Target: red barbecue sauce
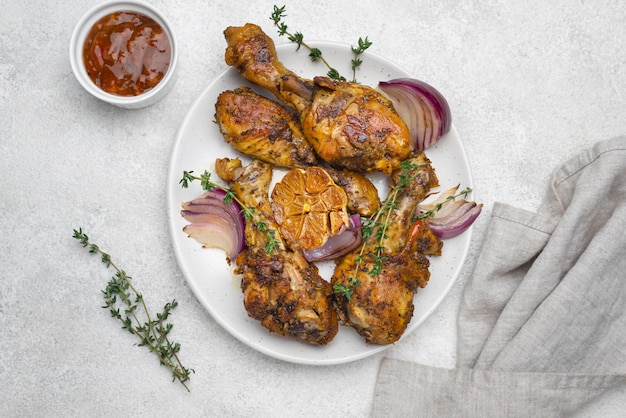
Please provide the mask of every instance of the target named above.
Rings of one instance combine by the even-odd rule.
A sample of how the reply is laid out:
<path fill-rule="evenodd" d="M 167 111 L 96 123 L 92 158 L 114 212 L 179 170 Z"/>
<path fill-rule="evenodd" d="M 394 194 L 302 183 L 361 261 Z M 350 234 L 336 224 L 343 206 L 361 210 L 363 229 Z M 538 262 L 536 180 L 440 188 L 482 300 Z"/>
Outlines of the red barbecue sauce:
<path fill-rule="evenodd" d="M 128 11 L 121 11 L 105 16 L 93 25 L 85 41 L 83 48 L 83 58 L 87 72 L 94 83 L 105 92 L 121 96 L 135 96 L 143 93 L 155 87 L 165 75 L 170 64 L 171 56 L 170 40 L 160 25 L 149 17 L 139 13 Z"/>

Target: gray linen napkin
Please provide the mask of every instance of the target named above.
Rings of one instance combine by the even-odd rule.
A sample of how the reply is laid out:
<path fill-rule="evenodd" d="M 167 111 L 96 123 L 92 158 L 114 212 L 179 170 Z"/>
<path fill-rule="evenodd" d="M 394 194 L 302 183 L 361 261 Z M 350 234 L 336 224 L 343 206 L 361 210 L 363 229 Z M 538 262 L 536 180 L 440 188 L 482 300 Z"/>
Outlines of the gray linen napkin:
<path fill-rule="evenodd" d="M 626 136 L 598 143 L 565 163 L 556 171 L 549 191 L 536 214 L 500 203 L 494 204 L 490 221 L 472 277 L 466 286 L 459 310 L 457 369 L 443 369 L 387 358 L 382 362 L 375 390 L 374 416 L 474 417 L 601 416 L 621 405 L 626 417 Z"/>

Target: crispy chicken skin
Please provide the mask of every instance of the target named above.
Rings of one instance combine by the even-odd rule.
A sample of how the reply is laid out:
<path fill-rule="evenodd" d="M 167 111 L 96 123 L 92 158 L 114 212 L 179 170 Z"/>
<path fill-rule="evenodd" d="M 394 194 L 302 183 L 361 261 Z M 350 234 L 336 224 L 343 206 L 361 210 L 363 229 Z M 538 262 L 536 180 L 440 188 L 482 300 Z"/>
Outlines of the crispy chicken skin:
<path fill-rule="evenodd" d="M 253 208 L 257 217 L 246 222 L 245 234 L 247 249 L 240 253 L 236 260 L 238 271 L 243 276 L 241 285 L 244 297 L 244 306 L 249 316 L 260 321 L 262 325 L 271 331 L 281 335 L 292 337 L 312 345 L 326 345 L 333 339 L 338 330 L 338 322 L 336 313 L 332 303 L 332 286 L 320 276 L 316 266 L 308 263 L 300 252 L 293 252 L 288 250 L 278 232 L 268 197 L 269 187 L 272 176 L 271 166 L 259 160 L 255 160 L 243 167 L 240 160 L 224 158 L 216 160 L 216 172 L 229 186 L 247 207 Z M 268 253 L 266 245 L 270 239 L 276 243 L 276 248 Z M 264 228 L 259 227 L 260 220 L 266 224 Z M 267 233 L 272 230 L 273 238 Z"/>
<path fill-rule="evenodd" d="M 396 209 L 392 210 L 384 242 L 385 251 L 383 255 L 386 259 L 379 275 L 370 275 L 375 261 L 367 254 L 375 253 L 378 242 L 369 239 L 365 245 L 363 262 L 358 264 L 359 250 L 347 255 L 339 261 L 331 280 L 331 284 L 349 286 L 353 284 L 348 279 L 355 277 L 360 283 L 353 286 L 353 292 L 350 299 L 339 293 L 334 295 L 341 323 L 353 327 L 368 343 L 379 344 L 392 344 L 402 336 L 413 314 L 413 298 L 418 288 L 425 286 L 429 279 L 429 261 L 426 255 L 441 255 L 442 242 L 429 230 L 426 220 L 411 221 L 416 204 L 422 201 L 430 189 L 437 185 L 437 179 L 428 159 L 422 154 L 412 160 L 418 165 L 420 173 L 399 196 Z M 392 184 L 399 178 L 396 172 L 392 179 Z"/>
<path fill-rule="evenodd" d="M 410 153 L 409 130 L 389 100 L 372 88 L 361 84 L 345 82 L 335 82 L 326 77 L 317 77 L 312 80 L 302 78 L 285 67 L 278 59 L 273 41 L 257 26 L 249 23 L 241 27 L 228 27 L 224 33 L 228 44 L 225 55 L 226 63 L 236 68 L 249 81 L 269 90 L 281 101 L 292 107 L 299 113 L 304 134 L 322 160 L 336 167 L 359 171 L 391 173 Z"/>
<path fill-rule="evenodd" d="M 331 167 L 323 167 L 337 185 L 343 188 L 346 193 L 348 199 L 347 208 L 352 213 L 356 213 L 362 216 L 367 217 L 371 216 L 380 205 L 380 198 L 377 189 L 371 181 L 363 174 L 343 169 L 335 169 Z"/>
<path fill-rule="evenodd" d="M 317 158 L 312 147 L 304 137 L 298 117 L 292 110 L 288 110 L 276 102 L 260 95 L 245 87 L 241 87 L 236 89 L 223 92 L 219 95 L 216 104 L 215 120 L 225 140 L 235 149 L 245 154 L 280 167 L 306 167 L 317 163 Z"/>
<path fill-rule="evenodd" d="M 259 26 L 249 23 L 241 27 L 228 27 L 224 32 L 225 37 L 228 44 L 225 55 L 226 64 L 235 67 L 247 80 L 268 90 L 281 101 L 291 106 L 300 112 L 307 107 L 312 98 L 314 86 L 311 80 L 302 79 L 285 67 L 278 59 L 273 40 L 263 32 Z"/>
<path fill-rule="evenodd" d="M 315 77 L 316 91 L 310 106 L 301 114 L 301 122 L 305 135 L 320 157 L 329 164 L 354 171 L 361 171 L 391 173 L 410 153 L 409 131 L 405 123 L 396 112 L 391 102 L 369 86 L 354 83 L 333 81 L 326 77 Z"/>

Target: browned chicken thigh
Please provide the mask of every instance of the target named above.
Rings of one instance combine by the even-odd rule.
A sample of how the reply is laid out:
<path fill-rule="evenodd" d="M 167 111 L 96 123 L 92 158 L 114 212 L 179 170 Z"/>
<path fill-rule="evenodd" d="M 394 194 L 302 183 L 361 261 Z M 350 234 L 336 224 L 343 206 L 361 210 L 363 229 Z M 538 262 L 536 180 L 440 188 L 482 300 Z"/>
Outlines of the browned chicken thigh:
<path fill-rule="evenodd" d="M 219 95 L 215 106 L 216 110 L 215 119 L 220 131 L 227 142 L 235 149 L 245 154 L 277 166 L 286 167 L 304 167 L 316 164 L 317 160 L 313 148 L 305 138 L 296 114 L 292 110 L 288 110 L 276 102 L 260 95 L 245 87 L 223 92 Z"/>
<path fill-rule="evenodd" d="M 355 83 L 333 81 L 326 77 L 316 77 L 312 80 L 302 78 L 285 67 L 278 59 L 273 41 L 257 25 L 247 24 L 242 27 L 229 27 L 224 32 L 228 45 L 225 56 L 227 64 L 235 67 L 249 81 L 267 89 L 283 102 L 291 106 L 299 113 L 304 134 L 321 159 L 334 166 L 355 171 L 377 171 L 391 174 L 410 153 L 409 132 L 407 126 L 397 113 L 390 101 L 371 87 Z"/>
<path fill-rule="evenodd" d="M 255 160 L 243 167 L 240 160 L 224 158 L 216 160 L 216 172 L 225 181 L 247 208 L 253 208 L 255 215 L 246 221 L 245 236 L 247 248 L 239 254 L 236 260 L 238 271 L 243 276 L 241 285 L 244 297 L 244 305 L 249 316 L 260 321 L 262 325 L 271 331 L 284 336 L 289 336 L 313 345 L 325 345 L 333 339 L 338 330 L 338 322 L 336 313 L 332 303 L 332 286 L 320 276 L 316 266 L 307 262 L 301 252 L 294 252 L 287 250 L 273 218 L 268 195 L 272 174 L 271 166 L 259 160 Z"/>
<path fill-rule="evenodd" d="M 362 254 L 359 249 L 343 257 L 335 269 L 331 282 L 333 285 L 352 289 L 351 295 L 336 293 L 335 298 L 341 322 L 356 329 L 368 343 L 381 344 L 390 344 L 396 342 L 403 334 L 413 314 L 413 298 L 418 288 L 425 286 L 429 279 L 429 261 L 426 255 L 441 255 L 442 242 L 429 230 L 426 220 L 412 220 L 416 205 L 424 199 L 431 188 L 436 186 L 438 181 L 429 161 L 423 154 L 410 160 L 415 164 L 409 176 L 413 179 L 398 195 L 397 205 L 390 213 L 384 239 L 380 242 L 375 239 L 367 240 Z M 378 274 L 374 273 L 377 267 L 375 259 L 370 255 L 376 253 L 379 244 L 384 247 L 382 268 Z M 392 186 L 400 180 L 401 170 L 397 170 L 392 176 Z"/>

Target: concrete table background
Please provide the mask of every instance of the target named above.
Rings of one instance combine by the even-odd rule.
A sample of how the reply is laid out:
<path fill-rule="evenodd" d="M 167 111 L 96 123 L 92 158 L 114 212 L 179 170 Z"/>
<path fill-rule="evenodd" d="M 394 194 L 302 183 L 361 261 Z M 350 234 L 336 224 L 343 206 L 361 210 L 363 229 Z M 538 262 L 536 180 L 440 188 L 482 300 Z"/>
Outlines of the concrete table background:
<path fill-rule="evenodd" d="M 152 107 L 129 112 L 97 101 L 82 90 L 71 71 L 68 54 L 70 35 L 77 20 L 98 1 L 81 0 L 5 2 L 0 19 L 0 238 L 0 320 L 2 348 L 0 352 L 0 416 L 327 416 L 358 417 L 370 415 L 379 363 L 386 356 L 451 368 L 455 362 L 457 310 L 463 287 L 471 274 L 494 200 L 536 210 L 553 170 L 569 156 L 597 141 L 626 133 L 626 7 L 618 1 L 393 1 L 293 1 L 286 3 L 289 28 L 303 32 L 307 39 L 354 43 L 362 35 L 375 42 L 371 50 L 437 87 L 447 97 L 473 172 L 476 198 L 486 205 L 475 226 L 468 260 L 449 296 L 421 327 L 402 342 L 368 359 L 332 367 L 303 366 L 274 360 L 246 347 L 221 328 L 195 299 L 176 263 L 168 231 L 165 192 L 168 166 L 175 133 L 189 107 L 210 81 L 225 68 L 223 28 L 248 22 L 260 24 L 280 43 L 269 19 L 274 2 L 224 1 L 151 1 L 171 20 L 180 44 L 178 83 L 166 98 Z M 111 274 L 70 236 L 80 226 L 132 276 L 154 310 L 173 298 L 181 302 L 173 315 L 173 338 L 181 343 L 183 364 L 194 369 L 188 394 L 154 358 L 101 309 L 101 291 Z"/>

